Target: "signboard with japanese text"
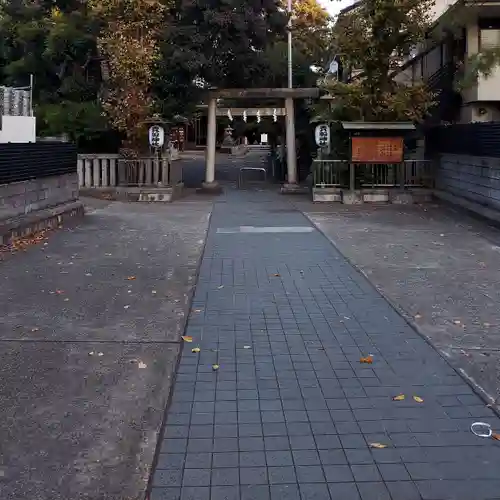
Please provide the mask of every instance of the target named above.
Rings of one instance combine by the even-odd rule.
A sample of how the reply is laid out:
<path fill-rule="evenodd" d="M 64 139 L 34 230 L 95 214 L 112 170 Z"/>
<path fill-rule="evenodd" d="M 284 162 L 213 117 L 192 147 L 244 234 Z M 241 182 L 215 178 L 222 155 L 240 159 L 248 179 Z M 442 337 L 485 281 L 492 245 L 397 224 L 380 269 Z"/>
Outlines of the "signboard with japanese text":
<path fill-rule="evenodd" d="M 351 137 L 351 161 L 358 163 L 385 163 L 383 164 L 399 163 L 403 162 L 404 141 L 402 137 Z"/>

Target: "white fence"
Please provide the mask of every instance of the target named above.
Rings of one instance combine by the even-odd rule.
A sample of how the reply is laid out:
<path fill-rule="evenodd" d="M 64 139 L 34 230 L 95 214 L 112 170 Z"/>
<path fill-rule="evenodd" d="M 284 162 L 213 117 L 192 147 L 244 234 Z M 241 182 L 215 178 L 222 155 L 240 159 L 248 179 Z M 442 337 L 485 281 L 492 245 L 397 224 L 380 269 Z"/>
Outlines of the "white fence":
<path fill-rule="evenodd" d="M 178 158 L 178 152 L 174 151 L 170 158 L 157 159 L 153 157 L 146 157 L 135 160 L 124 160 L 117 154 L 79 154 L 77 169 L 80 188 L 106 188 L 120 186 L 142 186 L 173 185 L 182 181 L 182 174 L 181 165 L 176 166 L 174 160 Z"/>

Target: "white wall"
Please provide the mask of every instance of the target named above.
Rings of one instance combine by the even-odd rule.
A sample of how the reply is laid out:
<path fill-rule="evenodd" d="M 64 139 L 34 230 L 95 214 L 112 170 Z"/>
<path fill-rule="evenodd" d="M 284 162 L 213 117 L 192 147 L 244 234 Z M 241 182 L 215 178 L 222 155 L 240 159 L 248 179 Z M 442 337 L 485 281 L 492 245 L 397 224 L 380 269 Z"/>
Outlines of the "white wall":
<path fill-rule="evenodd" d="M 458 1 L 456 0 L 436 0 L 432 8 L 431 9 L 432 16 L 434 20 L 436 20 L 441 16 L 442 16 L 447 9 L 452 5 Z"/>
<path fill-rule="evenodd" d="M 2 116 L 2 120 L 0 132 L 0 143 L 21 143 L 36 142 L 36 118 L 31 116 L 12 116 L 8 115 L 6 116 Z"/>

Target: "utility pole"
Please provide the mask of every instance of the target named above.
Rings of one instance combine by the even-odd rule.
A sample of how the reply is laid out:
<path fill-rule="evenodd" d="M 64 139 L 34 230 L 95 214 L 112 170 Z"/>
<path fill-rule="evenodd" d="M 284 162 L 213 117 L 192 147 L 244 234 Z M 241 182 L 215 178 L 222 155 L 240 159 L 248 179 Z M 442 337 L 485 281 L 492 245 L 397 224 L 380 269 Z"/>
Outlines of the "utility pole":
<path fill-rule="evenodd" d="M 288 17 L 289 15 L 287 30 L 288 28 L 288 88 L 293 88 L 293 66 L 292 43 L 292 15 L 293 9 L 292 0 L 288 0 Z"/>
<path fill-rule="evenodd" d="M 287 160 L 287 185 L 292 186 L 296 185 L 297 181 L 296 150 L 295 141 L 294 102 L 292 97 L 285 98 L 286 120 L 286 138 Z M 292 17 L 293 7 L 292 0 L 288 0 L 288 56 L 288 88 L 293 89 L 293 65 L 292 42 Z"/>

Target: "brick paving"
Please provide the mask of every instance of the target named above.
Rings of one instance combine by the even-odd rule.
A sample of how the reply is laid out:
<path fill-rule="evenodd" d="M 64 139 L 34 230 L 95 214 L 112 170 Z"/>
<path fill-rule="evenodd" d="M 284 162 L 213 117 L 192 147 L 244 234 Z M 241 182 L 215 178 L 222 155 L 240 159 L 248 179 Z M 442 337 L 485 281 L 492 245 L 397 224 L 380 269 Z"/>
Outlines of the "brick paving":
<path fill-rule="evenodd" d="M 470 431 L 470 423 L 481 419 L 500 431 L 500 421 L 436 351 L 419 336 L 319 231 L 293 232 L 287 227 L 311 227 L 309 221 L 277 194 L 266 192 L 231 192 L 216 201 L 186 334 L 193 337 L 193 343 L 184 346 L 151 491 L 151 500 L 367 500 L 459 499 L 468 500 L 500 499 L 500 441 L 476 437 Z M 239 226 L 280 227 L 277 233 L 239 230 Z M 373 364 L 360 364 L 360 357 L 373 355 Z M 382 443 L 388 447 L 381 449 L 370 448 L 370 443 Z M 393 402 L 392 397 L 403 393 L 406 399 Z M 190 348 L 199 346 L 202 352 L 193 354 Z M 416 402 L 412 396 L 422 397 L 423 403 Z"/>

